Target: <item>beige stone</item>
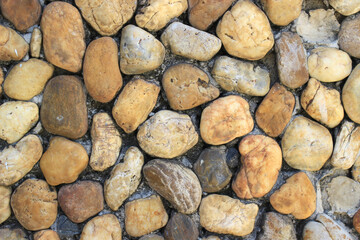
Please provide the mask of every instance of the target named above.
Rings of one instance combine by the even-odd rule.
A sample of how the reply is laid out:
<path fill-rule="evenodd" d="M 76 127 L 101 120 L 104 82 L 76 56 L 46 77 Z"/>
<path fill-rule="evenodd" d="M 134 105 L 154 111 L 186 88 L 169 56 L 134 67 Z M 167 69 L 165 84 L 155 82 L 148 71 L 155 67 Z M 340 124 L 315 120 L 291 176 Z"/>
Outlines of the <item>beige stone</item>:
<path fill-rule="evenodd" d="M 296 231 L 293 223 L 291 218 L 274 212 L 269 212 L 265 214 L 265 221 L 263 227 L 263 234 L 260 235 L 259 240 L 296 240 Z"/>
<path fill-rule="evenodd" d="M 344 87 L 343 85 L 342 94 L 342 100 L 345 111 L 350 119 L 356 123 L 360 123 L 360 93 L 359 95 L 360 89 L 360 64 L 353 69 L 353 70 L 351 74 L 346 81 Z"/>
<path fill-rule="evenodd" d="M 332 239 L 329 234 L 329 233 L 322 223 L 321 225 L 321 223 L 314 221 L 309 221 L 305 226 L 303 231 L 302 238 L 304 240 L 322 240 L 327 239 L 332 240 Z"/>
<path fill-rule="evenodd" d="M 41 47 L 42 41 L 42 34 L 39 28 L 34 28 L 34 29 L 31 36 L 30 49 L 30 55 L 35 58 L 39 58 L 40 56 Z"/>
<path fill-rule="evenodd" d="M 29 50 L 29 46 L 27 42 L 20 35 L 10 28 L 0 25 L 0 60 L 3 61 L 10 61 L 14 60 L 16 61 L 20 60 L 25 57 Z"/>
<path fill-rule="evenodd" d="M 59 236 L 58 236 L 57 232 L 56 232 L 52 230 L 41 230 L 43 231 L 36 232 L 34 235 L 34 240 L 60 240 Z"/>
<path fill-rule="evenodd" d="M 349 17 L 342 21 L 340 31 L 338 35 L 338 42 L 340 49 L 346 52 L 350 55 L 357 58 L 360 58 L 360 48 L 358 47 L 360 43 L 360 27 L 359 29 L 360 21 L 360 16 L 358 15 L 354 17 Z"/>
<path fill-rule="evenodd" d="M 11 187 L 0 186 L 0 224 L 1 224 L 9 218 L 11 214 L 10 201 L 11 191 L 12 193 Z"/>
<path fill-rule="evenodd" d="M 347 16 L 351 15 L 360 11 L 360 1 L 358 0 L 329 0 L 329 3 L 335 10 L 343 15 Z"/>
<path fill-rule="evenodd" d="M 0 239 L 5 240 L 26 240 L 28 239 L 25 233 L 22 229 L 18 228 L 16 229 L 2 228 L 4 229 L 0 229 Z"/>
<path fill-rule="evenodd" d="M 264 10 L 272 23 L 276 25 L 282 26 L 286 26 L 294 20 L 300 16 L 303 0 L 261 0 L 261 2 L 264 8 Z"/>
<path fill-rule="evenodd" d="M 114 240 L 121 240 L 122 238 L 122 230 L 119 221 L 115 215 L 111 214 L 106 214 L 104 215 L 98 216 L 92 219 L 88 222 L 86 224 L 84 227 L 81 235 L 80 240 L 105 240 L 109 239 Z"/>
<path fill-rule="evenodd" d="M 343 227 L 333 219 L 324 213 L 322 213 L 317 215 L 316 220 L 324 225 L 325 227 L 332 239 L 355 240 L 344 227 Z"/>

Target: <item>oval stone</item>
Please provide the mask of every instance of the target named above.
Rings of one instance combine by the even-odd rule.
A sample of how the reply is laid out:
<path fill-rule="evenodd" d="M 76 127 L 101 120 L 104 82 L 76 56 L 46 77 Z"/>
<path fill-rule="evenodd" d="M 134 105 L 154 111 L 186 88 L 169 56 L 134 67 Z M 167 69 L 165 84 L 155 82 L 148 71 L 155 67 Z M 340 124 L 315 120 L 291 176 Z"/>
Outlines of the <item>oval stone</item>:
<path fill-rule="evenodd" d="M 81 235 L 80 240 L 88 240 L 101 239 L 108 240 L 106 239 L 113 240 L 121 240 L 122 238 L 122 230 L 119 221 L 115 215 L 111 214 L 107 214 L 95 217 L 89 221 L 88 221 L 84 227 Z"/>
<path fill-rule="evenodd" d="M 344 86 L 342 90 L 342 100 L 344 108 L 349 118 L 353 121 L 357 123 L 360 123 L 360 97 L 359 93 L 360 89 L 360 64 L 358 64 L 353 70 L 351 74 L 346 81 Z"/>
<path fill-rule="evenodd" d="M 261 2 L 264 8 L 264 10 L 272 23 L 276 25 L 282 26 L 286 26 L 287 25 L 297 18 L 298 18 L 301 12 L 303 0 L 280 0 L 282 1 L 274 0 L 261 0 Z"/>

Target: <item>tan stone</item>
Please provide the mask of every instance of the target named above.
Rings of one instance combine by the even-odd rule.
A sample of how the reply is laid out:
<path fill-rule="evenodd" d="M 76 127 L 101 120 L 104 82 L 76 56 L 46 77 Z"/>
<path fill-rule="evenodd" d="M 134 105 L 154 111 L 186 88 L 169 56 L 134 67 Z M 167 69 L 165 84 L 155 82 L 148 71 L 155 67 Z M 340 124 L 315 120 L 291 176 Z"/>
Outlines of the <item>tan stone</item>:
<path fill-rule="evenodd" d="M 130 133 L 136 130 L 140 124 L 146 120 L 148 116 L 155 106 L 160 91 L 160 87 L 156 83 L 147 81 L 141 78 L 136 78 L 127 83 L 120 94 L 112 110 L 112 114 L 116 122 L 126 133 Z"/>
<path fill-rule="evenodd" d="M 14 60 L 16 61 L 20 60 L 25 57 L 29 50 L 29 46 L 27 42 L 18 34 L 13 30 L 10 28 L 0 25 L 0 60 L 3 61 L 10 61 Z"/>
<path fill-rule="evenodd" d="M 122 230 L 119 221 L 115 215 L 111 214 L 106 214 L 104 215 L 98 216 L 92 219 L 88 222 L 86 224 L 83 229 L 80 239 L 81 240 L 104 240 L 108 239 L 115 240 L 121 240 L 122 238 Z"/>
<path fill-rule="evenodd" d="M 12 193 L 11 187 L 0 186 L 0 224 L 1 224 L 9 218 L 11 214 L 10 201 L 11 191 Z"/>
<path fill-rule="evenodd" d="M 0 239 L 5 240 L 26 240 L 29 238 L 27 238 L 25 233 L 22 229 L 18 228 L 16 229 L 2 228 L 4 229 L 0 229 Z"/>
<path fill-rule="evenodd" d="M 127 203 L 125 206 L 125 227 L 126 231 L 130 236 L 135 237 L 139 237 L 161 228 L 165 226 L 168 220 L 168 215 L 159 196 L 153 195 L 148 198 L 135 200 Z"/>
<path fill-rule="evenodd" d="M 175 110 L 187 110 L 196 107 L 214 99 L 218 97 L 221 92 L 209 82 L 209 77 L 205 72 L 198 68 L 192 65 L 188 64 L 177 64 L 167 69 L 163 75 L 162 82 L 162 86 L 165 92 L 171 108 Z"/>
<path fill-rule="evenodd" d="M 291 218 L 274 212 L 268 212 L 265 216 L 265 221 L 263 227 L 263 233 L 264 234 L 260 235 L 259 240 L 297 240 L 296 235 L 296 231 L 293 223 Z"/>
<path fill-rule="evenodd" d="M 360 58 L 360 48 L 358 47 L 360 43 L 360 27 L 359 29 L 360 21 L 360 16 L 358 15 L 353 18 L 354 17 L 349 17 L 342 21 L 340 31 L 338 35 L 338 42 L 340 49 L 346 52 L 353 57 Z"/>
<path fill-rule="evenodd" d="M 351 74 L 346 81 L 343 87 L 342 92 L 342 100 L 345 111 L 350 119 L 356 123 L 360 123 L 360 97 L 359 93 L 360 89 L 360 64 L 358 64 L 353 70 Z"/>
<path fill-rule="evenodd" d="M 56 232 L 52 230 L 41 230 L 43 231 L 36 232 L 34 235 L 34 240 L 60 240 L 59 236 L 58 236 L 57 232 Z"/>
<path fill-rule="evenodd" d="M 278 190 L 270 196 L 270 203 L 274 209 L 283 214 L 289 214 L 293 215 L 297 219 L 306 219 L 312 215 L 316 208 L 316 193 L 314 187 L 311 182 L 307 175 L 303 172 L 299 172 L 287 179 L 285 184 Z"/>
<path fill-rule="evenodd" d="M 34 28 L 34 29 L 31 36 L 30 49 L 30 55 L 35 58 L 39 58 L 40 56 L 41 47 L 42 41 L 42 34 L 39 28 Z"/>
<path fill-rule="evenodd" d="M 258 60 L 264 57 L 274 44 L 274 39 L 269 22 L 265 14 L 252 2 L 248 0 L 240 0 L 230 9 L 232 10 L 226 12 L 218 24 L 216 31 L 217 35 L 221 40 L 227 52 L 233 56 L 250 60 Z"/>
<path fill-rule="evenodd" d="M 360 11 L 360 1 L 358 0 L 329 0 L 329 3 L 335 10 L 343 15 L 347 16 L 351 15 Z"/>
<path fill-rule="evenodd" d="M 38 162 L 41 157 L 43 151 L 42 144 L 39 138 L 35 135 L 28 135 L 17 143 L 15 147 L 11 146 L 11 145 L 3 150 L 0 154 L 0 185 L 9 186 L 13 184 L 25 176 L 29 172 L 30 172 L 34 165 Z"/>
<path fill-rule="evenodd" d="M 264 8 L 264 10 L 272 23 L 276 25 L 282 26 L 286 26 L 294 20 L 300 16 L 303 0 L 261 0 L 261 2 Z"/>
<path fill-rule="evenodd" d="M 201 118 L 200 127 L 200 131 L 202 139 L 207 143 L 213 145 L 220 145 L 231 141 L 238 137 L 244 136 L 252 130 L 254 126 L 254 122 L 250 114 L 248 101 L 239 96 L 231 95 L 224 97 L 220 98 L 214 101 L 207 107 L 203 110 Z"/>
<path fill-rule="evenodd" d="M 237 236 L 244 236 L 251 233 L 253 231 L 256 217 L 259 209 L 257 205 L 253 203 L 249 204 L 243 204 L 240 200 L 231 198 L 227 196 L 223 195 L 212 194 L 204 198 L 201 203 L 199 211 L 200 219 L 200 223 L 202 227 L 211 232 L 222 234 L 231 234 Z"/>

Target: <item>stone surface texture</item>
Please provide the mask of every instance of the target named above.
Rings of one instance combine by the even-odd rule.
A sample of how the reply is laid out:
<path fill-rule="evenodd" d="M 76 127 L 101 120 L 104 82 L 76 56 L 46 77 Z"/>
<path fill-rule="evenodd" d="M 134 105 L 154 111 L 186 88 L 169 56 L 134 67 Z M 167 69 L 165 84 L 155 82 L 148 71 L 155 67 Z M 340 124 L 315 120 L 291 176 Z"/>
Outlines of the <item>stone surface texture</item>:
<path fill-rule="evenodd" d="M 14 60 L 16 61 L 20 60 L 25 57 L 29 50 L 29 46 L 22 36 L 21 36 L 12 29 L 4 26 L 0 24 L 0 60 L 3 61 L 10 61 Z"/>
<path fill-rule="evenodd" d="M 282 26 L 286 26 L 294 20 L 300 16 L 303 0 L 261 0 L 261 2 L 264 8 L 264 10 L 272 23 L 276 25 Z"/>
<path fill-rule="evenodd" d="M 345 111 L 350 119 L 356 123 L 360 123 L 360 97 L 359 93 L 360 89 L 360 65 L 357 65 L 353 70 L 351 74 L 346 81 L 344 87 L 343 85 L 342 94 L 342 101 Z"/>
<path fill-rule="evenodd" d="M 199 230 L 198 230 L 196 225 L 192 219 L 188 216 L 180 213 L 175 213 L 171 218 L 165 228 L 164 234 L 165 240 L 180 240 L 184 239 L 189 240 L 197 240 L 199 236 Z"/>
<path fill-rule="evenodd" d="M 30 49 L 30 55 L 35 58 L 39 58 L 40 56 L 42 41 L 42 34 L 40 29 L 38 28 L 34 28 L 34 29 L 31 36 Z"/>
<path fill-rule="evenodd" d="M 33 237 L 34 237 L 34 240 L 60 240 L 60 238 L 56 231 L 50 230 L 41 230 L 43 231 L 39 231 L 35 233 Z"/>
<path fill-rule="evenodd" d="M 329 0 L 329 3 L 335 10 L 343 15 L 347 16 L 351 15 L 360 11 L 360 1 L 358 0 Z"/>
<path fill-rule="evenodd" d="M 9 218 L 11 214 L 10 201 L 12 190 L 10 187 L 0 186 L 0 224 L 1 224 Z"/>
<path fill-rule="evenodd" d="M 121 240 L 122 238 L 122 230 L 119 221 L 115 215 L 111 214 L 106 214 L 99 216 L 95 217 L 88 222 L 86 224 L 83 229 L 80 239 L 81 240 Z"/>
<path fill-rule="evenodd" d="M 360 56 L 360 49 L 358 48 L 358 44 L 360 44 L 360 38 L 359 40 L 360 32 L 360 31 L 358 27 L 360 23 L 360 16 L 358 15 L 353 18 L 349 17 L 342 21 L 340 31 L 338 35 L 338 42 L 340 49 L 346 52 L 353 57 L 359 58 Z"/>
<path fill-rule="evenodd" d="M 263 231 L 264 231 L 262 235 L 260 235 L 259 240 L 297 240 L 295 228 L 291 218 L 274 212 L 268 212 L 265 216 L 265 221 L 263 227 Z"/>

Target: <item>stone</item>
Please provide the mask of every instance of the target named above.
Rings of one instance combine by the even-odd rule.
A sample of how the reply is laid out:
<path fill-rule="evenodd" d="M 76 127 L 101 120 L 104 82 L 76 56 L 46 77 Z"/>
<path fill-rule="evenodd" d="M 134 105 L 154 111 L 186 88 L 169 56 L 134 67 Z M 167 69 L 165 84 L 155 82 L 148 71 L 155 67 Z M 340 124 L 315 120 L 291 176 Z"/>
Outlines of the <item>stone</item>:
<path fill-rule="evenodd" d="M 57 216 L 57 210 L 58 206 L 57 195 L 56 190 L 48 185 L 44 180 L 36 179 L 27 179 L 15 189 L 12 195 L 11 200 L 11 206 L 15 216 L 19 223 L 26 229 L 31 231 L 35 231 L 49 228 L 55 221 Z"/>
<path fill-rule="evenodd" d="M 150 235 L 146 235 L 140 238 L 139 240 L 163 240 L 165 239 L 161 236 L 156 234 L 148 234 Z"/>
<path fill-rule="evenodd" d="M 224 15 L 217 25 L 216 31 L 217 35 L 221 40 L 226 50 L 230 55 L 249 60 L 258 60 L 262 58 L 270 51 L 274 44 L 274 39 L 269 22 L 266 16 L 252 1 L 246 0 L 240 0 L 228 11 Z"/>
<path fill-rule="evenodd" d="M 148 185 L 168 201 L 169 201 L 174 208 L 179 212 L 185 214 L 190 214 L 196 211 L 200 204 L 202 193 L 202 189 L 199 180 L 193 171 L 174 161 L 155 159 L 146 163 L 143 168 L 143 173 Z"/>
<path fill-rule="evenodd" d="M 43 150 L 42 144 L 39 138 L 35 135 L 27 135 L 18 142 L 15 147 L 10 145 L 1 152 L 0 153 L 0 186 L 9 186 L 15 183 L 25 176 L 29 172 L 31 171 L 34 166 L 39 160 L 42 156 Z"/>
<path fill-rule="evenodd" d="M 5 80 L 4 85 L 4 93 L 11 98 L 18 100 L 29 100 L 35 96 L 41 93 L 44 88 L 46 83 L 52 76 L 54 71 L 54 67 L 50 64 L 44 61 L 34 58 L 32 58 L 25 62 L 21 62 L 14 66 L 9 72 Z"/>
<path fill-rule="evenodd" d="M 263 227 L 263 233 L 259 238 L 259 240 L 274 240 L 272 239 L 281 240 L 296 240 L 296 231 L 293 223 L 291 218 L 274 212 L 269 212 L 265 214 L 265 221 Z"/>
<path fill-rule="evenodd" d="M 197 228 L 197 227 L 193 221 L 189 216 L 179 213 L 175 213 L 171 218 L 165 228 L 164 235 L 165 239 L 168 240 L 197 240 L 199 236 L 199 232 Z"/>
<path fill-rule="evenodd" d="M 161 42 L 152 35 L 144 30 L 140 28 L 130 24 L 122 29 L 120 47 L 120 65 L 121 71 L 125 74 L 129 75 L 136 74 L 140 74 L 154 70 L 158 68 L 163 63 L 165 56 L 165 49 Z"/>
<path fill-rule="evenodd" d="M 342 21 L 340 30 L 338 34 L 338 44 L 341 50 L 345 51 L 346 52 L 353 57 L 360 58 L 360 50 L 358 47 L 360 43 L 360 32 L 359 28 L 360 22 L 360 16 L 358 15 L 354 17 L 356 18 L 350 17 L 349 17 Z"/>
<path fill-rule="evenodd" d="M 281 83 L 290 88 L 295 89 L 305 84 L 309 80 L 309 76 L 306 51 L 304 47 L 301 39 L 299 35 L 295 33 L 289 32 L 283 32 L 280 37 L 280 38 L 276 40 L 275 48 L 279 78 Z"/>
<path fill-rule="evenodd" d="M 294 95 L 283 86 L 278 83 L 275 83 L 269 92 L 260 104 L 257 109 L 255 115 L 256 123 L 268 136 L 273 137 L 278 137 L 282 133 L 286 126 L 290 121 L 295 105 L 295 99 Z"/>
<path fill-rule="evenodd" d="M 341 103 L 340 94 L 336 89 L 331 89 L 324 86 L 320 82 L 313 78 L 311 78 L 308 83 L 306 88 L 303 91 L 301 95 L 301 105 L 304 110 L 314 119 L 325 125 L 330 128 L 334 128 L 341 122 L 344 117 L 344 110 Z"/>
<path fill-rule="evenodd" d="M 318 222 L 314 221 L 309 221 L 304 227 L 302 238 L 304 240 L 320 240 L 327 239 L 332 240 L 327 230 L 324 225 Z"/>
<path fill-rule="evenodd" d="M 0 229 L 0 239 L 5 240 L 26 240 L 29 238 L 27 238 L 25 233 L 22 229 L 18 228 L 16 229 L 2 228 L 4 229 Z"/>
<path fill-rule="evenodd" d="M 189 5 L 188 18 L 191 25 L 196 28 L 201 30 L 205 30 L 209 28 L 213 23 L 219 19 L 232 4 L 235 0 L 206 0 L 202 1 L 198 0 L 189 0 Z"/>
<path fill-rule="evenodd" d="M 358 94 L 360 90 L 360 64 L 358 64 L 353 70 L 351 74 L 346 81 L 343 87 L 342 92 L 342 101 L 345 111 L 350 119 L 356 123 L 360 123 L 360 95 Z"/>
<path fill-rule="evenodd" d="M 153 195 L 148 198 L 139 199 L 129 202 L 125 205 L 125 227 L 126 231 L 130 236 L 135 237 L 139 237 L 152 232 L 165 226 L 168 220 L 168 215 L 159 196 Z"/>
<path fill-rule="evenodd" d="M 60 238 L 56 231 L 50 230 L 41 230 L 43 231 L 36 232 L 33 237 L 34 237 L 34 240 L 60 240 Z"/>
<path fill-rule="evenodd" d="M 360 1 L 358 0 L 329 0 L 329 3 L 335 10 L 343 15 L 347 16 L 351 15 L 360 11 Z"/>
<path fill-rule="evenodd" d="M 88 164 L 89 158 L 85 149 L 81 144 L 74 142 L 62 137 L 53 137 L 50 141 L 49 147 L 43 155 L 40 160 L 40 167 L 43 174 L 46 180 L 49 185 L 55 186 L 66 183 L 71 183 L 75 181 L 78 177 L 82 171 L 84 171 Z"/>
<path fill-rule="evenodd" d="M 80 240 L 108 239 L 115 240 L 121 240 L 122 238 L 122 230 L 119 221 L 115 215 L 111 214 L 106 214 L 99 216 L 95 217 L 89 221 L 88 221 L 84 227 L 81 235 Z"/>
<path fill-rule="evenodd" d="M 20 60 L 25 57 L 29 50 L 29 46 L 27 42 L 24 40 L 22 36 L 21 36 L 12 29 L 4 26 L 0 24 L 0 61 L 16 61 Z"/>
<path fill-rule="evenodd" d="M 237 236 L 244 236 L 249 234 L 253 231 L 256 217 L 259 209 L 257 205 L 253 203 L 245 204 L 238 200 L 225 195 L 212 194 L 204 198 L 201 202 L 199 211 L 200 219 L 200 223 L 202 227 L 211 232 L 222 234 L 231 234 Z"/>
<path fill-rule="evenodd" d="M 264 8 L 264 10 L 272 23 L 276 25 L 283 26 L 285 26 L 289 24 L 294 20 L 298 18 L 301 12 L 301 11 L 303 0 L 283 0 L 279 1 L 275 0 L 261 0 L 261 2 Z"/>
<path fill-rule="evenodd" d="M 317 215 L 316 220 L 324 225 L 325 227 L 332 239 L 338 239 L 351 240 L 355 240 L 341 225 L 327 215 L 323 213 Z"/>
<path fill-rule="evenodd" d="M 10 200 L 11 194 L 12 192 L 11 187 L 0 186 L 0 224 L 1 224 L 7 220 L 10 216 L 11 215 Z"/>
<path fill-rule="evenodd" d="M 255 67 L 252 63 L 242 61 L 232 58 L 225 56 L 221 56 L 216 59 L 214 66 L 211 73 L 216 81 L 224 90 L 229 91 L 234 91 L 252 96 L 262 96 L 266 95 L 269 90 L 270 86 L 270 76 L 269 71 L 258 66 Z"/>
<path fill-rule="evenodd" d="M 124 201 L 134 193 L 138 187 L 141 181 L 141 172 L 144 162 L 144 157 L 140 150 L 136 147 L 131 147 L 125 152 L 124 162 L 116 165 L 111 172 L 109 179 L 105 180 L 104 189 L 105 199 L 107 204 L 113 211 L 117 211 Z"/>
<path fill-rule="evenodd" d="M 202 139 L 207 143 L 213 145 L 219 145 L 227 143 L 235 139 L 235 138 L 243 136 L 247 134 L 252 130 L 254 126 L 254 122 L 250 114 L 249 105 L 247 101 L 241 97 L 236 95 L 231 95 L 219 98 L 213 102 L 203 110 L 201 117 L 200 127 L 200 131 Z"/>
<path fill-rule="evenodd" d="M 53 78 L 48 82 L 44 91 L 42 105 L 40 113 L 41 121 L 44 128 L 50 133 L 57 135 L 63 136 L 68 138 L 75 139 L 82 137 L 88 131 L 88 121 L 86 101 L 86 96 L 83 85 L 79 79 L 74 76 L 66 75 L 61 75 Z"/>
<path fill-rule="evenodd" d="M 103 171 L 108 168 L 114 165 L 119 155 L 122 144 L 122 140 L 120 134 L 115 125 L 112 119 L 109 114 L 105 113 L 98 113 L 93 116 L 93 120 L 91 129 L 92 149 L 90 160 L 90 165 L 93 170 L 98 171 Z"/>
<path fill-rule="evenodd" d="M 219 191 L 228 185 L 232 177 L 232 173 L 229 168 L 226 161 L 226 150 L 225 146 L 220 148 L 207 148 L 202 151 L 199 157 L 195 163 L 193 168 L 200 181 L 203 191 L 210 193 Z"/>
<path fill-rule="evenodd" d="M 12 23 L 13 23 L 16 29 L 20 31 L 26 31 L 30 27 L 36 24 L 40 18 L 41 12 L 41 6 L 38 0 L 1 0 L 0 2 L 2 15 Z"/>
<path fill-rule="evenodd" d="M 359 234 L 360 232 L 360 210 L 358 210 L 354 216 L 353 219 L 353 225 L 355 229 Z"/>
<path fill-rule="evenodd" d="M 80 10 L 85 20 L 101 35 L 106 36 L 115 35 L 122 27 L 133 15 L 135 11 L 137 3 L 137 0 L 75 0 L 75 4 Z"/>
<path fill-rule="evenodd" d="M 0 138 L 6 141 L 10 144 L 14 143 L 21 139 L 38 121 L 39 117 L 39 110 L 38 106 L 34 103 L 30 102 L 16 101 L 9 101 L 0 105 Z"/>
<path fill-rule="evenodd" d="M 189 116 L 185 114 L 180 114 L 176 112 L 168 110 L 161 110 L 142 124 L 137 133 L 137 139 L 141 148 L 147 153 L 152 156 L 163 158 L 173 158 L 182 155 L 198 143 L 198 135 L 192 122 Z"/>
<path fill-rule="evenodd" d="M 83 55 L 84 55 L 86 45 L 84 40 L 85 36 L 85 33 L 80 13 L 75 7 L 68 3 L 60 1 L 55 1 L 47 5 L 44 9 L 41 20 L 41 27 L 43 35 L 43 44 L 45 56 L 49 62 L 58 67 L 74 73 L 79 72 L 82 66 Z"/>
<path fill-rule="evenodd" d="M 325 163 L 331 156 L 333 148 L 333 144 L 332 137 L 328 129 L 321 125 L 313 121 L 302 116 L 299 116 L 293 120 L 287 128 L 283 136 L 281 143 L 283 158 L 290 167 L 301 170 L 312 171 L 319 171 Z"/>
<path fill-rule="evenodd" d="M 179 17 L 182 13 L 186 11 L 188 7 L 188 0 L 146 0 L 145 5 L 141 7 L 135 17 L 136 22 L 139 27 L 147 29 L 149 31 L 157 31 L 165 27 L 170 20 L 174 18 Z"/>
<path fill-rule="evenodd" d="M 205 238 L 201 238 L 204 240 L 222 240 L 217 236 L 213 236 L 215 235 L 207 237 Z"/>
<path fill-rule="evenodd" d="M 286 180 L 286 183 L 284 184 L 276 191 L 270 196 L 270 202 L 273 208 L 277 211 L 283 214 L 289 214 L 293 215 L 297 219 L 305 219 L 311 216 L 314 212 L 316 208 L 316 193 L 314 187 L 311 182 L 308 176 L 303 172 L 298 172 Z"/>
<path fill-rule="evenodd" d="M 39 58 L 40 56 L 41 47 L 42 41 L 42 34 L 39 28 L 34 28 L 34 29 L 31 36 L 30 49 L 30 55 L 34 58 Z"/>
<path fill-rule="evenodd" d="M 2 88 L 2 84 L 4 80 L 4 74 L 2 68 L 0 68 L 0 96 L 1 96 L 3 89 Z"/>
<path fill-rule="evenodd" d="M 161 40 L 165 47 L 169 47 L 173 54 L 200 61 L 207 61 L 214 57 L 216 53 L 220 50 L 222 44 L 220 39 L 213 35 L 184 24 L 179 22 L 174 22 L 167 27 L 161 36 Z"/>
<path fill-rule="evenodd" d="M 103 189 L 101 184 L 97 182 L 93 181 L 79 181 L 72 184 L 62 186 L 58 193 L 58 198 L 59 204 L 62 210 L 65 214 L 72 222 L 77 223 L 81 223 L 85 221 L 89 218 L 97 214 L 104 209 L 104 204 Z"/>
<path fill-rule="evenodd" d="M 220 95 L 220 91 L 214 86 L 209 82 L 209 76 L 202 70 L 190 64 L 183 63 L 183 64 L 174 65 L 169 68 L 164 72 L 162 80 L 162 85 L 171 108 L 175 110 L 188 110 L 203 104 L 216 98 Z"/>
<path fill-rule="evenodd" d="M 127 133 L 131 133 L 135 131 L 141 123 L 142 123 L 146 120 L 148 116 L 155 106 L 160 92 L 160 88 L 155 82 L 147 81 L 142 78 L 135 78 L 127 83 L 120 94 L 112 110 L 112 114 L 118 126 L 119 126 Z"/>
<path fill-rule="evenodd" d="M 359 182 L 360 182 L 360 162 L 359 157 L 355 162 L 353 166 L 352 167 L 352 171 L 351 169 L 353 179 Z"/>
<path fill-rule="evenodd" d="M 263 197 L 265 195 L 270 191 L 276 182 L 282 165 L 282 156 L 280 147 L 275 140 L 263 135 L 248 135 L 242 139 L 239 145 L 239 151 L 241 155 L 241 167 L 232 184 L 232 188 L 238 197 L 243 199 L 247 199 Z"/>

